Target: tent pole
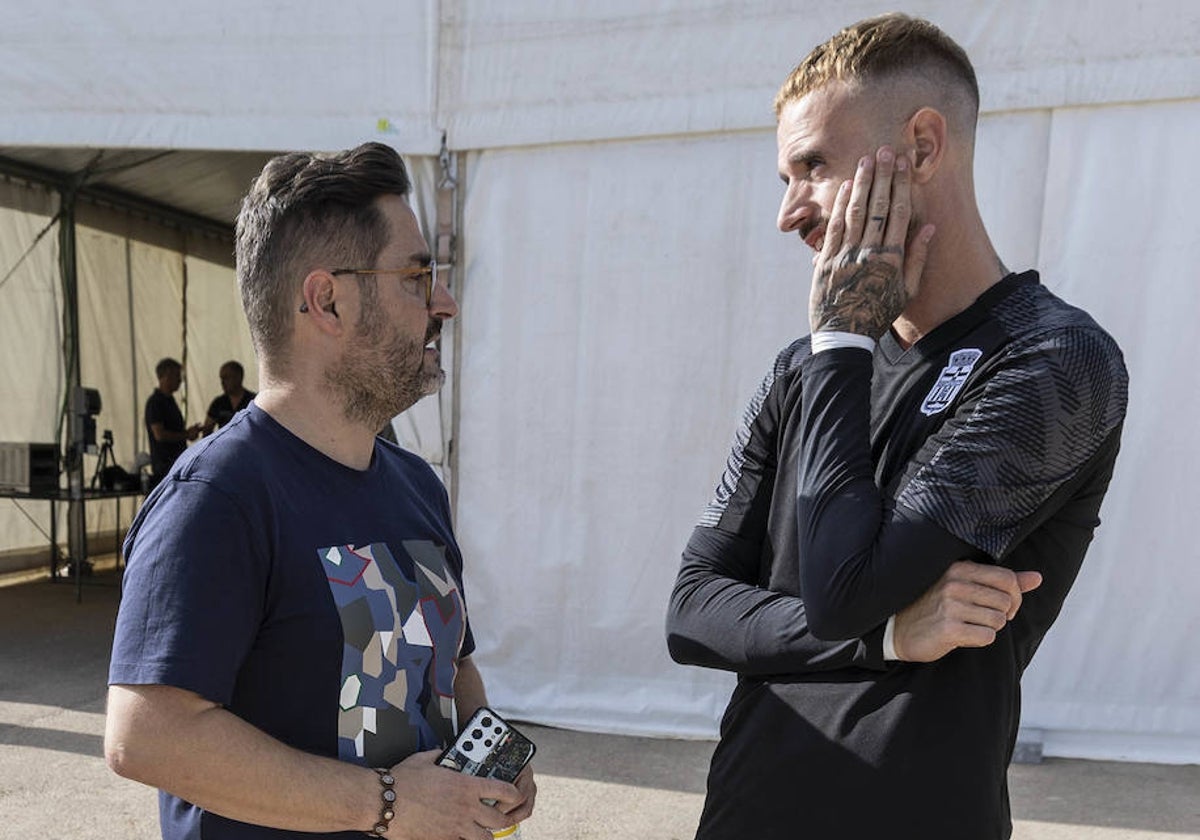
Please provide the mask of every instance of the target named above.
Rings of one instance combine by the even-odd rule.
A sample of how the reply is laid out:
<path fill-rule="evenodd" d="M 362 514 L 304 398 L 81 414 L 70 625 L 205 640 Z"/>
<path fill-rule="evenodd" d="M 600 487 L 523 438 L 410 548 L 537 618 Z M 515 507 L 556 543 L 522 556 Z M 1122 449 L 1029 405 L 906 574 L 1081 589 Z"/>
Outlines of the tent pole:
<path fill-rule="evenodd" d="M 465 157 L 460 154 L 453 155 L 448 151 L 444 134 L 439 158 L 439 177 L 436 206 L 436 261 L 446 266 L 447 286 L 457 299 L 462 310 L 464 273 L 461 269 L 462 192 L 459 188 L 464 173 Z M 443 397 L 442 407 L 449 410 L 442 413 L 443 455 L 445 466 L 445 476 L 449 492 L 452 516 L 457 519 L 458 485 L 458 449 L 462 328 L 461 319 L 452 326 L 453 360 L 448 407 Z"/>
<path fill-rule="evenodd" d="M 136 321 L 134 307 L 134 297 L 132 263 L 132 239 L 127 236 L 125 242 L 126 276 L 128 319 L 130 346 L 130 369 L 132 377 L 132 411 L 131 415 L 134 419 L 129 452 L 133 454 L 134 473 L 140 477 L 141 471 L 137 464 L 137 453 L 139 449 L 141 429 L 144 424 L 140 421 L 139 400 L 139 385 L 137 355 Z"/>
<path fill-rule="evenodd" d="M 83 495 L 84 475 L 83 461 L 84 447 L 83 418 L 77 409 L 75 396 L 81 385 L 78 282 L 76 256 L 76 185 L 72 184 L 61 188 L 61 216 L 59 226 L 59 261 L 64 303 L 63 323 L 66 388 L 64 410 L 68 415 L 68 442 L 66 448 L 65 468 L 68 474 L 68 531 L 69 553 L 77 579 L 82 573 L 82 560 L 86 555 L 86 527 Z M 77 588 L 77 601 L 81 601 L 81 589 Z"/>
<path fill-rule="evenodd" d="M 188 295 L 189 287 L 188 264 L 186 252 L 186 235 L 181 256 L 182 290 L 181 337 L 182 356 L 181 363 L 185 373 L 183 385 L 182 413 L 185 419 L 185 428 L 188 424 L 186 420 L 189 416 L 188 406 L 189 402 L 189 388 L 186 373 L 188 365 Z"/>

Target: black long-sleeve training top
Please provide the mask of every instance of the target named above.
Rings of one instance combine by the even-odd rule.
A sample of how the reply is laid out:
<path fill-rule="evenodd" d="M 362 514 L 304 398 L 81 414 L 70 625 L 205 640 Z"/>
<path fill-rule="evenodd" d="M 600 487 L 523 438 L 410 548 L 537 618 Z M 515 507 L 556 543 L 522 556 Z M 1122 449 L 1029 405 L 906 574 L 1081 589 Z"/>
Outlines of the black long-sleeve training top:
<path fill-rule="evenodd" d="M 1127 378 L 1119 347 L 1088 315 L 1055 297 L 1029 272 L 1009 276 L 906 351 L 886 335 L 873 353 L 847 347 L 812 355 L 807 337 L 783 350 L 748 407 L 716 493 L 687 546 L 668 612 L 668 645 L 677 662 L 738 672 L 739 682 L 723 719 L 698 839 L 911 836 L 959 840 L 1006 838 L 1012 833 L 1005 776 L 1020 719 L 1019 678 L 1062 605 L 1090 543 L 1117 453 L 1127 398 Z M 881 645 L 885 620 L 919 597 L 959 558 L 1042 572 L 1044 581 L 989 648 L 956 650 L 933 664 L 884 663 Z"/>

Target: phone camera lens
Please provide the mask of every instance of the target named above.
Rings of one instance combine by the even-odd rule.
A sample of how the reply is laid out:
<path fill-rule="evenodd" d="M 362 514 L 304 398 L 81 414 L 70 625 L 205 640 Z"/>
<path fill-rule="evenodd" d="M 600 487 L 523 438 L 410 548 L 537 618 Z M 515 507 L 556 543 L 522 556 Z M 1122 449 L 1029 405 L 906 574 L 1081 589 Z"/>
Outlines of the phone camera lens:
<path fill-rule="evenodd" d="M 496 735 L 500 735 L 503 731 L 502 727 L 496 726 L 493 731 Z"/>
<path fill-rule="evenodd" d="M 483 733 L 480 729 L 476 729 L 472 731 L 472 737 L 477 739 L 483 737 Z"/>
<path fill-rule="evenodd" d="M 493 742 L 489 739 L 484 741 L 484 745 L 489 748 L 491 747 Z"/>
<path fill-rule="evenodd" d="M 462 745 L 462 749 L 466 752 L 470 752 L 473 748 L 473 742 L 468 741 Z"/>
<path fill-rule="evenodd" d="M 486 716 L 482 718 L 481 722 L 484 727 L 490 727 L 494 721 L 489 717 Z"/>

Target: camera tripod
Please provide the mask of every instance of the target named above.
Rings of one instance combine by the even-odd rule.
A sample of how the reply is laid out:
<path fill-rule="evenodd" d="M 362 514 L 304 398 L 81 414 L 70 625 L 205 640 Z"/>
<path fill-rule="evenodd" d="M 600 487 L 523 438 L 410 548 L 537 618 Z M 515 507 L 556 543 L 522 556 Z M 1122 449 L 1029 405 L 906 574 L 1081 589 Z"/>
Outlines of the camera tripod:
<path fill-rule="evenodd" d="M 98 453 L 98 460 L 90 484 L 91 489 L 97 489 L 98 485 L 103 487 L 102 476 L 105 469 L 116 465 L 115 456 L 113 450 L 113 436 L 111 430 L 104 430 L 102 444 Z"/>

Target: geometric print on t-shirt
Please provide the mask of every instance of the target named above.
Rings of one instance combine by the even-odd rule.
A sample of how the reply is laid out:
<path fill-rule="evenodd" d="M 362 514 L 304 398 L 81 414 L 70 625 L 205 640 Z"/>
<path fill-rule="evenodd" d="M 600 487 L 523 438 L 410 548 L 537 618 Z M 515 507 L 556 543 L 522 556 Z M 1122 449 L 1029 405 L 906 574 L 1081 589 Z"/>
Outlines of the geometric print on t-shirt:
<path fill-rule="evenodd" d="M 344 643 L 338 715 L 338 750 L 340 759 L 371 766 L 389 766 L 415 752 L 435 748 L 449 741 L 454 735 L 453 686 L 466 625 L 462 597 L 446 563 L 445 548 L 428 541 L 404 541 L 399 549 L 411 560 L 412 578 L 406 574 L 385 543 L 335 546 L 318 550 L 342 625 Z"/>

